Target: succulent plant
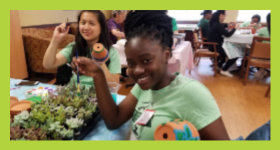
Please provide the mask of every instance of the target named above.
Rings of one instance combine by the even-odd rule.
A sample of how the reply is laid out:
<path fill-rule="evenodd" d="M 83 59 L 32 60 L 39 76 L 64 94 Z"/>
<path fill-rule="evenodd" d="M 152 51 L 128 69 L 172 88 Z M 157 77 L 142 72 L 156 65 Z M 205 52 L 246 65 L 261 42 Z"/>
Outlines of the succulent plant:
<path fill-rule="evenodd" d="M 17 141 L 26 140 L 23 136 L 21 139 L 16 139 Z"/>
<path fill-rule="evenodd" d="M 82 119 L 78 119 L 77 117 L 75 118 L 71 118 L 66 120 L 66 123 L 70 129 L 74 129 L 78 128 L 83 124 L 83 120 Z"/>
<path fill-rule="evenodd" d="M 92 117 L 92 113 L 90 111 L 86 111 L 84 115 L 84 119 L 87 120 L 88 120 Z"/>
<path fill-rule="evenodd" d="M 23 111 L 19 114 L 15 116 L 14 117 L 14 122 L 10 125 L 14 127 L 16 126 L 20 126 L 25 122 L 26 122 L 27 119 L 28 121 L 29 115 L 28 111 L 24 110 L 26 111 Z"/>
<path fill-rule="evenodd" d="M 86 110 L 88 110 L 92 113 L 94 113 L 96 110 L 96 106 L 98 105 L 95 105 L 90 102 L 91 103 L 88 103 L 85 107 Z"/>
<path fill-rule="evenodd" d="M 25 111 L 14 117 L 14 121 L 12 124 L 10 121 L 11 135 L 11 140 L 44 140 L 48 138 L 56 140 L 59 140 L 63 138 L 69 138 L 73 137 L 73 130 L 78 128 L 82 126 L 85 120 L 89 120 L 92 116 L 92 115 L 96 110 L 96 105 L 89 101 L 92 100 L 96 104 L 96 95 L 94 86 L 87 88 L 83 85 L 80 86 L 81 96 L 77 96 L 77 86 L 75 80 L 73 83 L 66 86 L 58 86 L 55 92 L 49 91 L 49 96 L 42 99 L 41 103 L 36 105 L 32 103 L 31 110 L 33 110 L 29 113 Z M 64 128 L 65 124 L 69 127 L 68 129 Z M 21 126 L 25 129 L 20 129 Z"/>
<path fill-rule="evenodd" d="M 71 106 L 69 106 L 65 108 L 64 111 L 65 111 L 67 116 L 71 116 L 71 117 L 75 115 L 75 109 Z"/>
<path fill-rule="evenodd" d="M 62 127 L 58 121 L 56 122 L 55 122 L 51 124 L 50 125 L 49 131 L 55 132 L 59 132 Z"/>
<path fill-rule="evenodd" d="M 52 135 L 53 139 L 56 140 L 61 140 L 62 138 L 61 134 L 58 132 L 54 132 Z"/>
<path fill-rule="evenodd" d="M 10 140 L 14 140 L 21 139 L 22 138 L 23 130 L 19 128 L 21 127 L 19 126 L 15 127 L 10 127 Z"/>
<path fill-rule="evenodd" d="M 47 134 L 51 134 L 53 132 L 49 130 L 50 126 L 50 125 L 46 123 L 46 124 L 40 126 L 40 127 L 42 130 L 43 131 L 47 133 Z"/>
<path fill-rule="evenodd" d="M 22 125 L 23 129 L 24 127 L 25 129 L 35 127 L 33 128 L 37 129 L 41 126 L 40 125 L 37 121 L 30 118 L 29 119 L 25 121 Z"/>
<path fill-rule="evenodd" d="M 84 120 L 84 114 L 82 113 L 78 113 L 77 118 L 83 120 Z"/>
<path fill-rule="evenodd" d="M 44 121 L 46 121 L 47 117 L 43 112 L 44 111 L 38 111 L 32 110 L 31 112 L 32 114 L 32 118 L 42 124 L 46 122 Z"/>
<path fill-rule="evenodd" d="M 47 139 L 46 132 L 45 132 L 40 128 L 36 130 L 33 126 L 32 128 L 25 129 L 23 133 L 24 138 L 30 140 L 45 140 Z"/>
<path fill-rule="evenodd" d="M 69 129 L 70 130 L 68 130 L 64 128 L 60 131 L 60 135 L 64 138 L 72 138 L 73 137 L 74 131 Z"/>

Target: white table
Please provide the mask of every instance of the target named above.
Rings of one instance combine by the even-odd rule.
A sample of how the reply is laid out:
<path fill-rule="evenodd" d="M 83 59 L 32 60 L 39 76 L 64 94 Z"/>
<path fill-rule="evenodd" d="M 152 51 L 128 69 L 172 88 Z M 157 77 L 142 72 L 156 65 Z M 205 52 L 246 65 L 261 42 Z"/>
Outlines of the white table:
<path fill-rule="evenodd" d="M 186 70 L 192 70 L 194 66 L 193 61 L 193 52 L 192 47 L 190 42 L 186 41 L 182 41 L 179 45 L 177 45 L 176 49 L 172 51 L 173 55 L 171 59 L 169 61 L 169 71 L 173 73 L 178 71 L 183 75 L 185 75 Z M 124 53 L 125 48 L 123 42 L 119 42 L 123 44 L 114 44 L 113 46 L 118 52 L 120 58 L 121 64 L 122 65 L 126 66 L 127 65 L 125 51 Z"/>
<path fill-rule="evenodd" d="M 222 46 L 224 49 L 229 59 L 240 57 L 244 57 L 244 53 L 246 48 L 246 44 L 251 44 L 253 40 L 253 37 L 257 35 L 258 34 L 248 34 L 244 35 L 238 30 L 230 37 L 226 38 L 225 36 L 224 41 L 224 42 Z"/>
<path fill-rule="evenodd" d="M 177 24 L 178 30 L 191 30 L 192 31 L 199 28 L 197 25 L 198 24 Z"/>

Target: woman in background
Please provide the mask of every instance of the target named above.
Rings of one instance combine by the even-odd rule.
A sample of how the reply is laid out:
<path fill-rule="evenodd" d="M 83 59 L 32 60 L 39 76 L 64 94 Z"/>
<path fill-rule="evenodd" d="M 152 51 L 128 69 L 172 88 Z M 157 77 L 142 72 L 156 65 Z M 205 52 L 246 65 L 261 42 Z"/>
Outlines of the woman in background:
<path fill-rule="evenodd" d="M 261 28 L 261 24 L 260 23 L 261 19 L 260 15 L 256 14 L 257 15 L 252 16 L 252 20 L 250 21 L 245 22 L 240 25 L 240 27 L 247 28 L 254 27 L 256 29 L 260 29 Z"/>
<path fill-rule="evenodd" d="M 228 71 L 229 67 L 235 63 L 238 58 L 230 59 L 226 62 L 226 58 L 227 56 L 223 48 L 222 47 L 224 39 L 224 37 L 229 37 L 233 35 L 236 30 L 236 25 L 231 31 L 227 31 L 222 23 L 223 23 L 224 20 L 226 15 L 226 11 L 224 10 L 217 10 L 213 15 L 211 19 L 209 24 L 210 26 L 208 34 L 208 40 L 209 42 L 213 42 L 219 44 L 215 47 L 217 48 L 217 52 L 220 54 L 219 57 L 218 68 L 221 68 L 220 72 L 221 74 L 229 77 L 233 77 L 233 75 Z M 210 45 L 209 48 L 210 51 L 214 51 L 214 47 Z M 223 66 L 224 62 L 226 64 Z"/>
<path fill-rule="evenodd" d="M 66 27 L 66 24 L 64 23 L 56 27 L 50 44 L 44 56 L 43 64 L 44 68 L 49 69 L 56 68 L 71 62 L 73 57 L 76 56 L 76 50 L 78 54 L 80 56 L 86 57 L 91 59 L 91 54 L 94 43 L 102 43 L 109 52 L 109 60 L 101 65 L 102 70 L 105 72 L 107 82 L 108 81 L 115 82 L 119 82 L 119 75 L 121 72 L 121 66 L 118 53 L 112 46 L 109 36 L 108 27 L 107 29 L 106 19 L 103 13 L 99 10 L 82 10 L 78 16 L 78 32 L 75 38 L 75 42 L 69 44 L 57 54 L 58 45 L 68 33 L 70 27 Z M 93 78 L 80 73 L 80 83 L 88 88 L 94 84 Z M 73 73 L 71 80 L 74 80 L 77 84 L 77 75 Z"/>
<path fill-rule="evenodd" d="M 121 25 L 124 21 L 126 17 L 126 10 L 114 10 L 112 11 L 113 19 L 112 17 L 109 21 L 108 19 L 107 23 L 110 35 L 111 40 L 113 44 L 116 44 L 117 41 L 123 38 L 125 38 L 125 34 L 124 33 Z"/>
<path fill-rule="evenodd" d="M 203 37 L 207 37 L 208 36 L 209 24 L 209 20 L 211 19 L 212 15 L 212 10 L 205 10 L 200 14 L 203 15 L 203 18 L 199 21 L 198 26 L 199 27 L 202 29 L 202 33 Z"/>

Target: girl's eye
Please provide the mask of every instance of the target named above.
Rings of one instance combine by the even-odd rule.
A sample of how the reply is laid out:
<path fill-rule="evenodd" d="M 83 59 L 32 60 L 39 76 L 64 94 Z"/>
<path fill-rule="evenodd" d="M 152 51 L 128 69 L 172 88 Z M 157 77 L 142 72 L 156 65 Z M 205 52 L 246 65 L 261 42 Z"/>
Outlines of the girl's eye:
<path fill-rule="evenodd" d="M 144 63 L 148 63 L 152 60 L 150 59 L 146 59 L 145 58 Z"/>
<path fill-rule="evenodd" d="M 133 67 L 134 65 L 134 63 L 128 63 L 128 67 Z"/>

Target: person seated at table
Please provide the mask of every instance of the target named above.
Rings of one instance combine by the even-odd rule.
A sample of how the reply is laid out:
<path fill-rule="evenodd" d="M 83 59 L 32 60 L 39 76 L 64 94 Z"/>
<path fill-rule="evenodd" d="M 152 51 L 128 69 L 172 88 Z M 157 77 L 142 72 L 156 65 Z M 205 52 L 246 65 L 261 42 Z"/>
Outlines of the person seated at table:
<path fill-rule="evenodd" d="M 124 33 L 121 25 L 124 21 L 126 17 L 126 10 L 113 10 L 112 13 L 113 17 L 107 21 L 108 28 L 110 33 L 110 37 L 113 44 L 116 44 L 117 41 L 123 38 L 125 38 L 125 34 Z"/>
<path fill-rule="evenodd" d="M 129 75 L 137 83 L 123 101 L 118 106 L 114 101 L 107 86 L 104 73 L 99 65 L 90 59 L 85 57 L 73 58 L 76 66 L 78 65 L 81 72 L 94 78 L 95 82 L 97 98 L 100 111 L 107 127 L 110 130 L 116 129 L 132 118 L 133 124 L 132 130 L 135 136 L 138 140 L 154 140 L 154 134 L 156 127 L 173 119 L 182 119 L 191 122 L 199 132 L 201 140 L 229 140 L 229 137 L 224 126 L 218 106 L 214 98 L 208 89 L 204 85 L 197 81 L 186 77 L 180 74 L 171 74 L 168 70 L 168 60 L 172 57 L 171 49 L 173 42 L 173 36 L 171 18 L 165 14 L 163 10 L 136 10 L 128 13 L 124 29 L 127 40 L 125 47 L 125 52 L 128 64 L 128 71 Z M 139 125 L 136 121 L 139 117 L 147 108 L 155 111 L 154 116 L 144 125 Z"/>
<path fill-rule="evenodd" d="M 265 27 L 259 30 L 258 32 L 258 36 L 265 37 L 270 37 L 270 26 L 271 28 L 270 23 L 270 12 L 267 16 L 266 21 L 267 19 L 267 27 Z M 258 68 L 258 72 L 255 73 L 254 76 L 260 79 L 263 79 L 268 73 L 269 72 L 265 69 L 267 68 Z M 262 41 L 265 43 L 271 43 L 268 41 Z"/>
<path fill-rule="evenodd" d="M 91 59 L 91 53 L 94 43 L 102 43 L 109 52 L 109 60 L 105 63 L 100 66 L 105 74 L 106 76 L 106 81 L 119 82 L 119 75 L 121 72 L 121 66 L 119 56 L 117 51 L 112 46 L 109 36 L 108 27 L 107 29 L 106 19 L 103 13 L 99 10 L 84 10 L 79 13 L 78 18 L 78 33 L 75 38 L 75 42 L 69 44 L 63 49 L 58 53 L 57 52 L 58 48 L 58 44 L 63 40 L 68 33 L 69 29 L 69 25 L 67 28 L 65 22 L 55 28 L 51 42 L 46 51 L 44 57 L 43 64 L 44 68 L 49 69 L 56 68 L 72 61 L 72 57 L 76 56 L 76 50 L 79 56 L 83 56 Z M 79 74 L 80 82 L 83 85 L 87 87 L 94 85 L 93 78 L 89 76 L 83 74 Z M 73 73 L 71 80 L 77 80 L 77 75 Z"/>
<path fill-rule="evenodd" d="M 270 12 L 267 16 L 266 21 L 267 19 L 267 27 L 261 28 L 258 32 L 258 36 L 266 37 L 270 37 Z"/>
<path fill-rule="evenodd" d="M 212 10 L 205 10 L 200 14 L 203 15 L 203 18 L 199 21 L 198 26 L 199 27 L 202 29 L 202 33 L 203 37 L 207 37 L 208 35 L 209 25 L 209 21 L 212 16 Z"/>
<path fill-rule="evenodd" d="M 257 15 L 252 16 L 252 20 L 250 21 L 245 22 L 240 25 L 240 27 L 246 28 L 255 27 L 253 28 L 257 29 L 261 28 L 261 24 L 260 23 L 261 19 L 260 15 L 256 14 Z"/>
<path fill-rule="evenodd" d="M 216 47 L 217 51 L 220 55 L 219 56 L 218 68 L 220 69 L 221 68 L 220 72 L 221 74 L 226 76 L 233 77 L 233 75 L 227 70 L 236 62 L 237 58 L 231 59 L 229 59 L 226 63 L 226 58 L 227 56 L 223 48 L 222 47 L 224 39 L 224 37 L 229 37 L 233 35 L 235 33 L 237 26 L 233 27 L 231 27 L 232 29 L 233 30 L 229 31 L 226 30 L 224 25 L 222 24 L 224 20 L 226 15 L 226 11 L 224 10 L 217 10 L 213 15 L 209 22 L 210 26 L 208 34 L 208 42 L 212 42 L 217 43 Z M 213 52 L 214 52 L 214 47 L 211 45 L 209 45 L 209 50 Z M 225 62 L 225 66 L 224 64 Z"/>

